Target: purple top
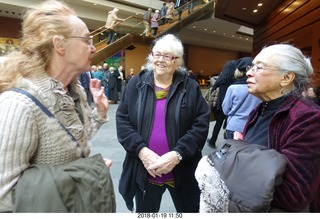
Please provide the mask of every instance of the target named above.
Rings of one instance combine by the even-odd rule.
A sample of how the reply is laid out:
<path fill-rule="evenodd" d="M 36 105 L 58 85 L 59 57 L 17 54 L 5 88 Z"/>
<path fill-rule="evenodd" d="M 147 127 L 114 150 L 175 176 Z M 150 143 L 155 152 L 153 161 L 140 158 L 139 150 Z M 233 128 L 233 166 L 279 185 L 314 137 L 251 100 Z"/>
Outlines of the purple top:
<path fill-rule="evenodd" d="M 168 152 L 169 152 L 169 147 L 166 132 L 165 116 L 165 112 L 166 98 L 162 99 L 157 99 L 156 104 L 155 110 L 154 121 L 152 130 L 149 144 L 149 148 L 160 156 Z M 172 182 L 174 179 L 173 173 L 171 172 L 170 172 L 166 174 L 161 175 L 163 176 L 154 178 L 150 175 L 148 177 L 149 181 L 153 182 L 154 183 L 162 185 L 163 184 L 170 181 Z"/>

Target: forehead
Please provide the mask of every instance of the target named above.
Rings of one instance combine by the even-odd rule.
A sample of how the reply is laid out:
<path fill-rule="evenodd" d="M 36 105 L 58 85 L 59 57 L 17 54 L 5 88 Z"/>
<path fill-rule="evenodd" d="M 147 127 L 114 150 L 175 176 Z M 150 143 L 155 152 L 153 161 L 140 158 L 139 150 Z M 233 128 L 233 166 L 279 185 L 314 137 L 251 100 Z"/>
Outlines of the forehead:
<path fill-rule="evenodd" d="M 72 15 L 70 19 L 71 24 L 73 27 L 73 33 L 76 34 L 89 34 L 89 31 L 86 25 L 81 19 L 76 16 Z"/>
<path fill-rule="evenodd" d="M 253 63 L 255 64 L 259 64 L 259 63 L 267 65 L 269 65 L 273 64 L 276 59 L 276 54 L 271 51 L 269 51 L 266 49 L 263 50 L 254 58 Z"/>

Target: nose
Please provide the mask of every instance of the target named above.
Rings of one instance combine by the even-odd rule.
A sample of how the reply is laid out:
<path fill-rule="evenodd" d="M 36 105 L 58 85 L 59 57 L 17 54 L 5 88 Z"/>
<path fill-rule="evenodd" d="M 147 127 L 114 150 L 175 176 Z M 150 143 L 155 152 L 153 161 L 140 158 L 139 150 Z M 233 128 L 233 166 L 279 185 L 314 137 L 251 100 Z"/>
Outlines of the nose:
<path fill-rule="evenodd" d="M 252 77 L 253 76 L 253 72 L 252 68 L 250 69 L 246 72 L 246 76 L 248 77 Z"/>
<path fill-rule="evenodd" d="M 163 60 L 164 59 L 164 55 L 160 55 L 159 59 L 157 60 Z"/>
<path fill-rule="evenodd" d="M 91 52 L 92 54 L 96 52 L 96 48 L 93 44 L 91 47 Z"/>

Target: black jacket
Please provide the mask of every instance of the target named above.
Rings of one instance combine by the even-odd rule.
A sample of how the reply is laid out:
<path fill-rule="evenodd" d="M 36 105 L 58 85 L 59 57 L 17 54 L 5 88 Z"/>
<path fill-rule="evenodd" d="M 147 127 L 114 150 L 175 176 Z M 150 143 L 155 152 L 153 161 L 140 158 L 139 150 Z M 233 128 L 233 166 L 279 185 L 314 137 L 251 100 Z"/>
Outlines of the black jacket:
<path fill-rule="evenodd" d="M 176 189 L 182 189 L 184 192 L 183 200 L 192 204 L 199 205 L 200 193 L 194 173 L 198 163 L 202 156 L 201 152 L 205 143 L 207 137 L 209 126 L 209 117 L 210 113 L 208 105 L 203 97 L 200 87 L 194 80 L 188 78 L 187 74 L 176 72 L 167 97 L 166 112 L 166 124 L 167 136 L 170 149 L 177 151 L 182 155 L 183 159 L 173 170 L 175 178 L 175 183 Z M 117 110 L 116 117 L 117 133 L 119 141 L 127 152 L 123 165 L 123 169 L 119 184 L 119 190 L 127 204 L 129 210 L 133 209 L 133 198 L 137 187 L 144 191 L 144 184 L 147 176 L 147 172 L 139 158 L 138 154 L 142 147 L 148 146 L 154 118 L 154 111 L 156 100 L 154 89 L 154 76 L 152 71 L 143 70 L 138 77 L 133 77 L 126 87 L 120 103 Z"/>

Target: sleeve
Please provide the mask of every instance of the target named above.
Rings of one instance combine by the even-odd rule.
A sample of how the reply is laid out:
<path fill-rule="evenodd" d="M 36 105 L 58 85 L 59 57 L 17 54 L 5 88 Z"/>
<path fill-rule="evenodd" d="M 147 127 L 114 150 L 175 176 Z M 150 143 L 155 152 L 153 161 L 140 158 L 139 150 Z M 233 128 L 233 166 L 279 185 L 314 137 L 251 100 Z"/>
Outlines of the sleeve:
<path fill-rule="evenodd" d="M 228 116 L 230 111 L 231 111 L 232 107 L 232 92 L 230 88 L 231 88 L 230 86 L 227 90 L 225 97 L 223 101 L 222 106 L 223 113 L 227 116 Z"/>
<path fill-rule="evenodd" d="M 123 93 L 122 98 L 117 109 L 116 116 L 116 122 L 117 136 L 120 143 L 124 148 L 129 155 L 133 156 L 137 156 L 142 147 L 145 147 L 147 144 L 145 140 L 137 130 L 137 112 L 136 105 L 137 99 L 132 94 L 138 97 L 138 92 L 135 87 L 136 83 L 138 77 L 132 77 L 126 86 Z"/>
<path fill-rule="evenodd" d="M 184 159 L 188 160 L 193 158 L 195 154 L 196 154 L 203 149 L 208 133 L 210 121 L 210 109 L 202 94 L 202 92 L 200 88 L 194 80 L 189 79 L 189 82 L 194 84 L 196 86 L 188 87 L 187 89 L 190 93 L 188 100 L 192 106 L 193 110 L 186 110 L 191 112 L 188 112 L 181 117 L 180 120 L 183 125 L 181 127 L 183 135 L 179 139 L 174 149 L 180 153 Z"/>
<path fill-rule="evenodd" d="M 32 111 L 31 104 L 28 100 L 19 96 L 20 94 L 8 96 L 8 94 L 13 92 L 5 92 L 0 99 L 0 176 L 0 204 L 6 200 L 11 200 L 11 197 L 6 199 L 5 196 L 8 195 L 17 181 L 20 175 L 30 164 L 30 162 L 38 146 L 38 130 L 35 117 Z M 6 203 L 5 205 L 10 203 Z"/>
<path fill-rule="evenodd" d="M 319 121 L 320 115 L 319 109 L 313 111 L 310 107 L 296 106 L 298 111 L 295 113 L 289 112 L 290 117 L 290 121 L 285 124 L 281 123 L 281 126 L 273 126 L 272 139 L 281 139 L 279 145 L 273 143 L 269 146 L 279 151 L 285 155 L 288 161 L 283 181 L 281 185 L 276 188 L 273 202 L 276 206 L 288 211 L 301 211 L 307 208 L 311 201 L 315 196 L 319 187 L 320 181 L 320 150 L 319 137 L 320 123 L 314 121 Z M 285 128 L 280 127 L 285 125 Z"/>

